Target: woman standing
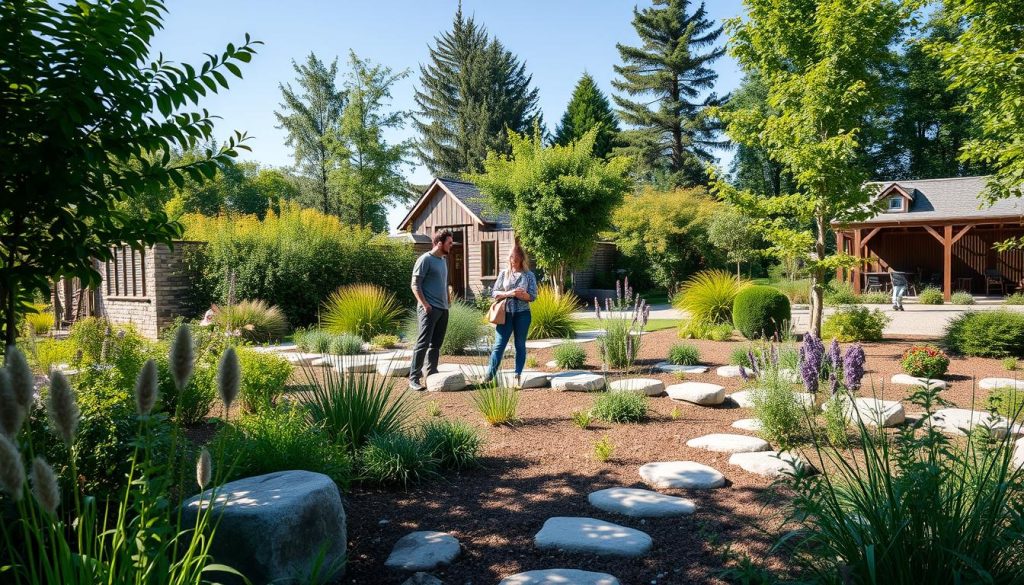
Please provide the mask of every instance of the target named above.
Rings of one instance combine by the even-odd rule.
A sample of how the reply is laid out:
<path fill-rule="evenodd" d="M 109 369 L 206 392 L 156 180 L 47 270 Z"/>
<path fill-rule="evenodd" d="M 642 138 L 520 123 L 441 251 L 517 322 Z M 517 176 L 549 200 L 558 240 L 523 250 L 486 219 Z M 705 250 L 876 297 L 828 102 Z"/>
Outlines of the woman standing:
<path fill-rule="evenodd" d="M 504 324 L 496 325 L 496 340 L 490 359 L 486 380 L 491 381 L 496 375 L 510 337 L 514 336 L 516 385 L 518 386 L 520 377 L 526 361 L 526 342 L 531 320 L 530 303 L 537 298 L 537 283 L 535 275 L 529 269 L 528 262 L 525 251 L 516 243 L 510 253 L 508 268 L 500 272 L 495 283 L 492 295 L 495 300 L 507 299 L 505 305 L 506 316 Z"/>

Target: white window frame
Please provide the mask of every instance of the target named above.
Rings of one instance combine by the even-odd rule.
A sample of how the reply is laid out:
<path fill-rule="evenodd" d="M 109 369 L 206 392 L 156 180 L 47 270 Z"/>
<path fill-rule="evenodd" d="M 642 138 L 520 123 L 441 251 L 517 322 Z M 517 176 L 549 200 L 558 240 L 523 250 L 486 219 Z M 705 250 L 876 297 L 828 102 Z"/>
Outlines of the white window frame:
<path fill-rule="evenodd" d="M 899 196 L 894 196 L 889 198 L 888 203 L 888 211 L 890 212 L 903 211 L 904 207 L 904 198 Z M 895 201 L 899 204 L 894 207 L 893 203 Z"/>

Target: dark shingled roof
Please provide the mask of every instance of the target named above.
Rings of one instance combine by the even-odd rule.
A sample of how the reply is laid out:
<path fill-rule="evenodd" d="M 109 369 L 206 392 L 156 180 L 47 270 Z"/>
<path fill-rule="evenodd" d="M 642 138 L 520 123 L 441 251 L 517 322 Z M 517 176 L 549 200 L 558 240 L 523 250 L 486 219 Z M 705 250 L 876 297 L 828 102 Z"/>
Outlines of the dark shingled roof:
<path fill-rule="evenodd" d="M 869 219 L 857 223 L 880 224 L 910 221 L 930 220 L 941 221 L 964 219 L 993 218 L 1024 218 L 1024 200 L 1014 198 L 1000 200 L 990 205 L 978 197 L 984 189 L 987 176 L 878 182 L 868 184 L 875 188 L 877 193 L 881 193 L 895 184 L 913 196 L 913 201 L 908 212 L 881 212 Z"/>
<path fill-rule="evenodd" d="M 511 227 L 511 221 L 507 212 L 498 212 L 489 206 L 486 196 L 481 193 L 473 183 L 457 179 L 446 178 L 437 178 L 450 192 L 464 204 L 478 217 L 485 222 L 496 224 L 501 227 Z"/>

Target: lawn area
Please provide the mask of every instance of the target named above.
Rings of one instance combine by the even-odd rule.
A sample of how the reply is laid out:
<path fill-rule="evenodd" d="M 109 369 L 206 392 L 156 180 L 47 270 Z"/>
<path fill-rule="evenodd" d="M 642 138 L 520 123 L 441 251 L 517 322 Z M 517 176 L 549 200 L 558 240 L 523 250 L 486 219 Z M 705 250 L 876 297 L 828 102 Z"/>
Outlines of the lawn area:
<path fill-rule="evenodd" d="M 649 332 L 659 331 L 677 327 L 680 323 L 680 319 L 650 319 L 645 330 Z M 604 328 L 602 322 L 596 318 L 575 319 L 578 326 L 581 330 L 596 330 Z"/>

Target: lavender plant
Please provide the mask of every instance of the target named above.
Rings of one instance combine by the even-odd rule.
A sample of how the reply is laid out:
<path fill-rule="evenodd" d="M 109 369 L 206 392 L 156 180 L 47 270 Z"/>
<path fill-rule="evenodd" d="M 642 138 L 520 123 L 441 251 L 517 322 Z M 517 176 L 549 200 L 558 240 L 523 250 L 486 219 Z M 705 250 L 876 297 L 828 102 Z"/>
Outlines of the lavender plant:
<path fill-rule="evenodd" d="M 597 341 L 605 367 L 627 369 L 632 367 L 640 350 L 642 334 L 649 320 L 650 306 L 638 294 L 634 294 L 626 279 L 625 286 L 616 281 L 616 300 L 606 299 L 604 312 L 601 311 L 600 302 L 594 297 L 595 315 L 603 325 L 604 333 Z"/>

